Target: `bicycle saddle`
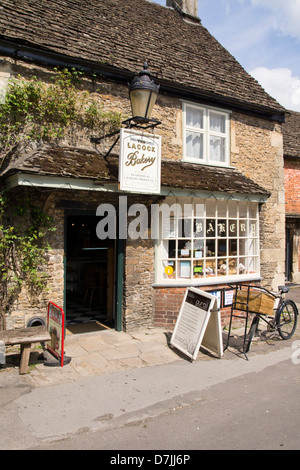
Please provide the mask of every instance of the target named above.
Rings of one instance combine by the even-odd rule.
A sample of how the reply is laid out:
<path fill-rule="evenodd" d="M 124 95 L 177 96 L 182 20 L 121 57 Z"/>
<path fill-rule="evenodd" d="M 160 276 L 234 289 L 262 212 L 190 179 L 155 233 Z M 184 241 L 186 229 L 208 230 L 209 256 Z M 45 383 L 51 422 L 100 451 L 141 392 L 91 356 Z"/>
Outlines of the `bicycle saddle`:
<path fill-rule="evenodd" d="M 279 291 L 281 291 L 283 293 L 288 293 L 290 289 L 290 287 L 286 286 L 280 286 L 278 287 Z"/>

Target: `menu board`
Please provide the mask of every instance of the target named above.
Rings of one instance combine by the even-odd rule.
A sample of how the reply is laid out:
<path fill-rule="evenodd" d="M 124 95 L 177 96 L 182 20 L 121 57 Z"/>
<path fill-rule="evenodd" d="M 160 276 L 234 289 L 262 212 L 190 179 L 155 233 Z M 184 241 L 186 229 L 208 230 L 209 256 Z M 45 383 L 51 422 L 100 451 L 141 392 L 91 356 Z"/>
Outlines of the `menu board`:
<path fill-rule="evenodd" d="M 185 295 L 171 339 L 171 345 L 175 347 L 193 360 L 197 357 L 201 344 L 206 348 L 215 352 L 220 358 L 223 354 L 222 335 L 221 329 L 220 314 L 217 303 L 217 298 L 213 295 L 195 288 L 189 287 L 186 291 Z"/>

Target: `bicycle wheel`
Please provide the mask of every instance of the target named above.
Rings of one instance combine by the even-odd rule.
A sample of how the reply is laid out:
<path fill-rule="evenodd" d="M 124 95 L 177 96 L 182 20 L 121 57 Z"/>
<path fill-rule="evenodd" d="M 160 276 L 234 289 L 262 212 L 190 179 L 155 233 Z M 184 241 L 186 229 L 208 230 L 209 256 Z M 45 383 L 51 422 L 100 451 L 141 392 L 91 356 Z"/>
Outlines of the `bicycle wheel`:
<path fill-rule="evenodd" d="M 285 300 L 276 313 L 275 320 L 276 329 L 277 328 L 282 339 L 286 340 L 292 337 L 295 331 L 297 324 L 297 318 L 298 312 L 296 304 L 290 300 Z"/>
<path fill-rule="evenodd" d="M 248 341 L 247 346 L 245 352 L 249 352 L 251 344 L 255 334 L 257 331 L 260 319 L 258 315 L 255 315 L 252 321 L 249 332 L 248 337 Z"/>

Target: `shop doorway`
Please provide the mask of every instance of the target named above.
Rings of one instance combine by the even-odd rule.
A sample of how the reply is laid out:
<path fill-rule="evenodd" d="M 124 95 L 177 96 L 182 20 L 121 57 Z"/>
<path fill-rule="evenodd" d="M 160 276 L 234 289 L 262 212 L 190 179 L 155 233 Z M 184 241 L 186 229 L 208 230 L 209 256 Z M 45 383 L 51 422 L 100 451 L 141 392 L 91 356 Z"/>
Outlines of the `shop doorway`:
<path fill-rule="evenodd" d="M 74 333 L 114 327 L 115 319 L 114 311 L 115 307 L 115 240 L 99 240 L 96 234 L 96 227 L 99 220 L 93 215 L 77 214 L 75 215 L 66 215 L 65 226 L 65 302 L 66 326 L 68 330 Z"/>
<path fill-rule="evenodd" d="M 285 280 L 289 282 L 290 281 L 292 280 L 292 269 L 293 249 L 292 228 L 286 228 L 286 244 L 285 263 Z"/>

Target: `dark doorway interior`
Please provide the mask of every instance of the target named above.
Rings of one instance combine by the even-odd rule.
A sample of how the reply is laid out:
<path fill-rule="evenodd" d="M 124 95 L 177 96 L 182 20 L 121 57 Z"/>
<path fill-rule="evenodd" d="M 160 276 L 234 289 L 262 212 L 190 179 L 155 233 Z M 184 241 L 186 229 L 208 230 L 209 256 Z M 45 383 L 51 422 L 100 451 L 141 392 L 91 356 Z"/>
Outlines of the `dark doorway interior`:
<path fill-rule="evenodd" d="M 114 243 L 110 240 L 100 241 L 96 234 L 96 227 L 98 220 L 95 216 L 85 215 L 69 215 L 66 220 L 66 259 L 65 274 L 66 278 L 65 282 L 66 286 L 66 320 L 67 326 L 85 324 L 95 322 L 112 327 L 114 320 L 113 310 L 114 286 Z"/>
<path fill-rule="evenodd" d="M 292 229 L 288 228 L 286 228 L 286 246 L 285 267 L 285 280 L 287 281 L 291 281 L 292 279 L 292 266 L 293 250 L 292 233 Z"/>

